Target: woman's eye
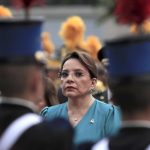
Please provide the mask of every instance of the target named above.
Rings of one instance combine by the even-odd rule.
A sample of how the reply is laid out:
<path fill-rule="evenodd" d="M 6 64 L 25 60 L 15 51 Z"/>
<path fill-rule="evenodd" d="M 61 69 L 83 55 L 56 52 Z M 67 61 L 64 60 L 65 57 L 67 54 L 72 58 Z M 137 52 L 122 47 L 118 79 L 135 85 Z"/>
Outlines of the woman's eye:
<path fill-rule="evenodd" d="M 68 75 L 68 73 L 66 72 L 62 72 L 61 75 L 62 78 L 66 78 Z"/>
<path fill-rule="evenodd" d="M 83 73 L 79 72 L 76 72 L 75 75 L 76 77 L 80 77 L 83 76 Z"/>

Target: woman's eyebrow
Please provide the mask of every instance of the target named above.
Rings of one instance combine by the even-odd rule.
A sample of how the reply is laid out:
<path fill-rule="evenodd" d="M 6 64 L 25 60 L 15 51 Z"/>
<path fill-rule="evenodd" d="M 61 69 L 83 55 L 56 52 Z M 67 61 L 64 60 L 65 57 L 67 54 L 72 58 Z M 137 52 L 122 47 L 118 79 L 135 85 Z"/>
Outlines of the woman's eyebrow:
<path fill-rule="evenodd" d="M 76 69 L 73 71 L 81 71 L 85 72 L 87 70 L 80 69 Z"/>
<path fill-rule="evenodd" d="M 75 69 L 71 71 L 78 72 L 76 71 L 84 72 L 88 72 L 86 70 L 80 69 Z M 70 70 L 66 69 L 61 70 L 63 71 L 70 72 L 68 71 Z"/>

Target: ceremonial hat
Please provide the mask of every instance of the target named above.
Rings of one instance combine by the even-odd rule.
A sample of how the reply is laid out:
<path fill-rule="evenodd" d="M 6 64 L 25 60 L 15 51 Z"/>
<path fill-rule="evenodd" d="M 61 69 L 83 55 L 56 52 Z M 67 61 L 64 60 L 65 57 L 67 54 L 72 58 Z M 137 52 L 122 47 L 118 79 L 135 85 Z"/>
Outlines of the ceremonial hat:
<path fill-rule="evenodd" d="M 109 74 L 112 76 L 120 77 L 127 76 L 134 76 L 142 74 L 150 74 L 150 51 L 150 36 L 146 35 L 148 36 L 133 36 L 125 37 L 113 40 L 113 41 L 106 42 L 105 53 L 109 59 Z"/>
<path fill-rule="evenodd" d="M 42 50 L 41 43 L 41 34 L 42 30 L 43 18 L 39 17 L 34 17 L 30 15 L 29 10 L 30 6 L 33 4 L 33 0 L 26 1 L 20 0 L 16 1 L 14 7 L 19 5 L 23 7 L 24 11 L 24 16 L 22 17 L 17 17 L 13 15 L 10 9 L 4 6 L 0 6 L 0 64 L 14 63 L 18 63 L 19 64 L 40 62 L 42 60 L 38 60 L 38 58 L 36 54 L 37 51 Z"/>
<path fill-rule="evenodd" d="M 25 20 L 21 19 L 16 19 L 13 18 L 9 19 L 0 19 L 0 63 L 30 63 L 35 61 L 36 63 L 36 51 L 42 50 L 41 49 L 41 38 L 42 22 L 44 22 L 40 19 Z"/>
<path fill-rule="evenodd" d="M 150 44 L 150 35 L 147 33 L 143 32 L 142 23 L 147 19 L 150 17 L 150 1 L 144 0 L 145 1 L 139 0 L 117 0 L 116 3 L 115 10 L 114 14 L 116 15 L 117 22 L 121 24 L 132 24 L 133 22 L 137 24 L 137 34 L 120 37 L 116 39 L 110 40 L 105 42 L 105 53 L 104 53 L 109 60 L 109 65 L 108 69 L 110 77 L 118 77 L 116 78 L 123 77 L 133 77 L 150 74 Z M 142 1 L 143 5 L 141 7 L 141 3 Z M 130 9 L 125 9 L 128 7 Z"/>

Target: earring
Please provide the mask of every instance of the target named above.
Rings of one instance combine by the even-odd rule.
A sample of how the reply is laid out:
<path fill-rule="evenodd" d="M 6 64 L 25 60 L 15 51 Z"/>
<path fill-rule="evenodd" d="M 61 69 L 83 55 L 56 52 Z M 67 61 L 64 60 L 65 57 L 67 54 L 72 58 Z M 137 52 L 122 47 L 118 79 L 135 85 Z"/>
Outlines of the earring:
<path fill-rule="evenodd" d="M 94 94 L 95 93 L 95 89 L 93 87 L 90 91 L 91 94 Z"/>

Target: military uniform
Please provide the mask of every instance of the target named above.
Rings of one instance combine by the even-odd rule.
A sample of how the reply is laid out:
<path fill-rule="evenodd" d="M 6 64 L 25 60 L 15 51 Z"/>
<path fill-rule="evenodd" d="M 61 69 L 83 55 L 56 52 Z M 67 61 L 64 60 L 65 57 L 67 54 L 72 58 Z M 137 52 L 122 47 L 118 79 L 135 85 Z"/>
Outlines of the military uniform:
<path fill-rule="evenodd" d="M 111 65 L 109 67 L 109 84 L 112 91 L 113 96 L 112 101 L 119 106 L 122 113 L 122 127 L 118 133 L 113 137 L 106 138 L 95 145 L 91 150 L 148 150 L 150 143 L 150 119 L 149 115 L 150 105 L 150 96 L 149 92 L 150 84 L 150 65 L 144 65 L 150 63 L 149 55 L 150 53 L 149 49 L 150 45 L 150 35 L 145 35 L 137 37 L 129 36 L 113 40 L 114 41 L 107 42 L 106 47 L 106 51 Z M 133 56 L 135 59 L 133 62 Z"/>
<path fill-rule="evenodd" d="M 47 150 L 51 149 L 55 150 L 58 150 L 63 149 L 68 150 L 72 149 L 72 142 L 73 130 L 69 123 L 67 121 L 60 119 L 58 119 L 51 122 L 49 122 L 43 121 L 32 126 L 24 132 L 14 144 L 11 149 L 12 150 L 42 150 L 40 149 Z M 33 109 L 27 105 L 4 102 L 0 104 L 0 136 L 2 135 L 10 124 L 19 117 L 29 113 L 35 113 Z M 8 141 L 10 140 L 12 139 L 8 139 Z"/>
<path fill-rule="evenodd" d="M 148 150 L 148 146 L 150 145 L 150 126 L 148 127 L 142 126 L 138 126 L 134 125 L 136 126 L 127 126 L 120 129 L 119 133 L 115 136 L 109 139 L 110 140 L 105 139 L 96 144 L 92 149 L 93 150 L 101 150 L 99 149 L 106 150 Z"/>
<path fill-rule="evenodd" d="M 41 49 L 40 38 L 41 34 L 42 20 L 33 20 L 9 19 L 5 19 L 0 21 L 0 69 L 2 70 L 0 74 L 0 137 L 0 150 L 51 150 L 49 149 L 58 150 L 62 149 L 68 150 L 72 149 L 73 127 L 67 121 L 59 118 L 50 122 L 42 121 L 41 117 L 35 113 L 34 109 L 35 105 L 35 101 L 42 97 L 42 91 L 39 95 L 39 87 L 36 89 L 37 86 L 40 86 L 40 90 L 44 91 L 43 87 L 43 82 L 42 77 L 43 77 L 41 65 L 42 63 L 38 60 L 38 56 L 36 55 L 36 51 Z M 22 68 L 32 66 L 34 71 L 26 72 L 28 80 L 26 80 L 21 76 L 26 73 L 19 74 L 18 67 L 22 69 Z M 31 73 L 35 72 L 39 76 L 36 81 L 40 80 L 35 86 L 33 79 L 29 79 L 30 75 L 36 77 Z M 22 89 L 20 93 L 20 88 L 17 88 L 18 86 L 17 78 L 22 79 L 18 82 L 22 85 L 23 91 Z M 16 73 L 14 76 L 10 73 L 12 70 Z M 33 85 L 36 90 L 32 91 Z M 29 86 L 24 85 L 25 81 Z M 15 88 L 15 92 L 11 90 Z M 26 116 L 32 118 L 24 118 Z M 21 99 L 22 96 L 25 99 Z M 19 123 L 17 122 L 19 119 Z"/>

